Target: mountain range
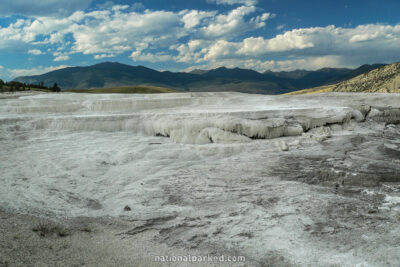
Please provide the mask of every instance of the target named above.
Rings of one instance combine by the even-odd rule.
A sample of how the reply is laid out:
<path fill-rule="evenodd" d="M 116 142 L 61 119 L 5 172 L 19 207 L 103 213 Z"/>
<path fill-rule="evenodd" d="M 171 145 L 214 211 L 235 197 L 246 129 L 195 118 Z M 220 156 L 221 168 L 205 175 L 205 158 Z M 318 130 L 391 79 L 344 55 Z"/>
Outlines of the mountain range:
<path fill-rule="evenodd" d="M 326 85 L 335 84 L 355 77 L 359 75 L 384 66 L 384 64 L 363 65 L 356 69 L 340 68 L 323 68 L 315 71 L 301 70 L 276 72 L 268 71 L 261 73 L 250 69 L 230 68 L 222 67 L 210 70 L 196 70 L 189 72 L 181 72 L 159 71 L 141 66 L 132 66 L 114 62 L 106 62 L 84 67 L 70 67 L 53 71 L 40 75 L 19 77 L 13 80 L 25 83 L 39 83 L 43 81 L 45 85 L 51 86 L 56 82 L 63 90 L 70 89 L 79 89 L 102 88 L 133 85 L 149 85 L 169 88 L 181 91 L 234 91 L 250 93 L 275 94 L 285 93 L 302 89 Z"/>

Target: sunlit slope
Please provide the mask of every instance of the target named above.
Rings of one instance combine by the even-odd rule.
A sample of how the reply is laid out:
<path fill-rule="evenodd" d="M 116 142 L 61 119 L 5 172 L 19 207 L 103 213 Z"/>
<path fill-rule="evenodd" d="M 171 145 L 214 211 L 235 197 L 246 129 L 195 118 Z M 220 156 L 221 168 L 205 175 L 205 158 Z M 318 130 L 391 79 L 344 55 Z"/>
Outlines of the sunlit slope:
<path fill-rule="evenodd" d="M 351 79 L 333 85 L 323 86 L 291 92 L 287 95 L 306 94 L 329 92 L 352 92 L 375 93 L 400 93 L 400 62 L 382 67 L 363 74 L 357 76 Z"/>
<path fill-rule="evenodd" d="M 301 90 L 297 91 L 289 92 L 291 93 L 287 93 L 284 95 L 292 95 L 309 94 L 322 93 L 327 92 L 331 92 L 335 85 L 329 85 L 327 86 L 322 86 L 306 89 Z"/>

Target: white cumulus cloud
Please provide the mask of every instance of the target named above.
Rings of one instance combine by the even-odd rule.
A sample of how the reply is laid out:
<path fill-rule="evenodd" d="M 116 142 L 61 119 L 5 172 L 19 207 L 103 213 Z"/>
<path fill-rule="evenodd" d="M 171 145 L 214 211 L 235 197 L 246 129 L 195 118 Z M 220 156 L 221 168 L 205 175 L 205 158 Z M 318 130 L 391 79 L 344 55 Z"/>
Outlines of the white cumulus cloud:
<path fill-rule="evenodd" d="M 258 1 L 256 0 L 207 0 L 207 2 L 212 3 L 214 3 L 220 5 L 233 5 L 242 4 L 250 6 L 251 5 L 256 5 Z"/>
<path fill-rule="evenodd" d="M 261 18 L 254 18 L 248 21 L 244 18 L 256 11 L 256 6 L 240 6 L 226 14 L 220 14 L 216 16 L 214 20 L 207 25 L 202 28 L 203 32 L 206 37 L 214 38 L 219 37 L 227 37 L 236 36 L 246 32 L 260 28 L 265 26 L 264 22 L 268 17 L 264 16 L 264 20 Z"/>
<path fill-rule="evenodd" d="M 8 72 L 9 76 L 13 78 L 21 76 L 24 76 L 37 75 L 48 72 L 69 67 L 68 65 L 60 65 L 58 66 L 51 66 L 47 67 L 39 66 L 34 68 L 24 69 L 7 69 L 6 71 Z"/>
<path fill-rule="evenodd" d="M 202 11 L 193 10 L 189 11 L 184 11 L 180 14 L 184 14 L 182 18 L 182 20 L 184 23 L 184 27 L 187 28 L 192 28 L 200 24 L 200 23 L 202 19 L 215 16 L 217 13 L 216 11 L 208 12 Z"/>
<path fill-rule="evenodd" d="M 55 63 L 56 62 L 69 60 L 70 59 L 69 55 L 60 55 L 54 58 Z"/>
<path fill-rule="evenodd" d="M 28 54 L 36 55 L 40 55 L 44 53 L 40 50 L 38 49 L 30 49 L 29 51 L 28 49 Z"/>
<path fill-rule="evenodd" d="M 162 62 L 169 61 L 173 60 L 173 56 L 166 54 L 160 53 L 156 53 L 154 54 L 149 52 L 147 53 L 142 53 L 139 51 L 134 51 L 136 52 L 132 52 L 131 56 L 132 60 L 137 61 L 142 61 L 155 63 L 153 62 Z"/>

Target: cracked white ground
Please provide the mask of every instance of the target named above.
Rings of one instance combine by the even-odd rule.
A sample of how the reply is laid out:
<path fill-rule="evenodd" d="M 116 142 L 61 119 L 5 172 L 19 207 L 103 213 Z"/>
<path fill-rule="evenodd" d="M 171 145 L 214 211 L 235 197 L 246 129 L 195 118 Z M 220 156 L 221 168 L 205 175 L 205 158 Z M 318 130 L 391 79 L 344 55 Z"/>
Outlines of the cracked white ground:
<path fill-rule="evenodd" d="M 211 250 L 245 256 L 256 265 L 331 266 L 399 266 L 400 260 L 400 94 L 346 94 L 342 93 L 294 96 L 270 96 L 233 93 L 193 93 L 150 95 L 117 95 L 75 94 L 56 94 L 44 94 L 0 99 L 0 206 L 15 212 L 51 217 L 100 216 L 126 216 L 132 219 L 132 227 L 125 235 L 132 235 L 149 230 L 159 231 L 156 240 L 171 246 Z M 123 211 L 127 204 L 131 211 Z"/>

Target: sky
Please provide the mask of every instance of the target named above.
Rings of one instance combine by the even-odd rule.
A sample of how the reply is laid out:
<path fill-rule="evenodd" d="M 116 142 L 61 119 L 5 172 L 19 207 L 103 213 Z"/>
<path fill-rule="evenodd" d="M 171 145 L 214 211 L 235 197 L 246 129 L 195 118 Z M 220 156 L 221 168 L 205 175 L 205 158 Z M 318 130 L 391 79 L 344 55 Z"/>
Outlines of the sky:
<path fill-rule="evenodd" d="M 139 1 L 117 0 L 112 1 L 80 0 L 5 0 L 0 2 L 0 79 L 9 80 L 19 76 L 39 74 L 69 66 L 87 66 L 106 61 L 118 62 L 131 65 L 141 65 L 158 70 L 185 71 L 196 69 L 210 69 L 223 66 L 253 69 L 260 72 L 302 69 L 314 70 L 326 67 L 344 67 L 353 68 L 363 64 L 400 62 L 400 0 L 335 0 L 143 0 Z"/>

